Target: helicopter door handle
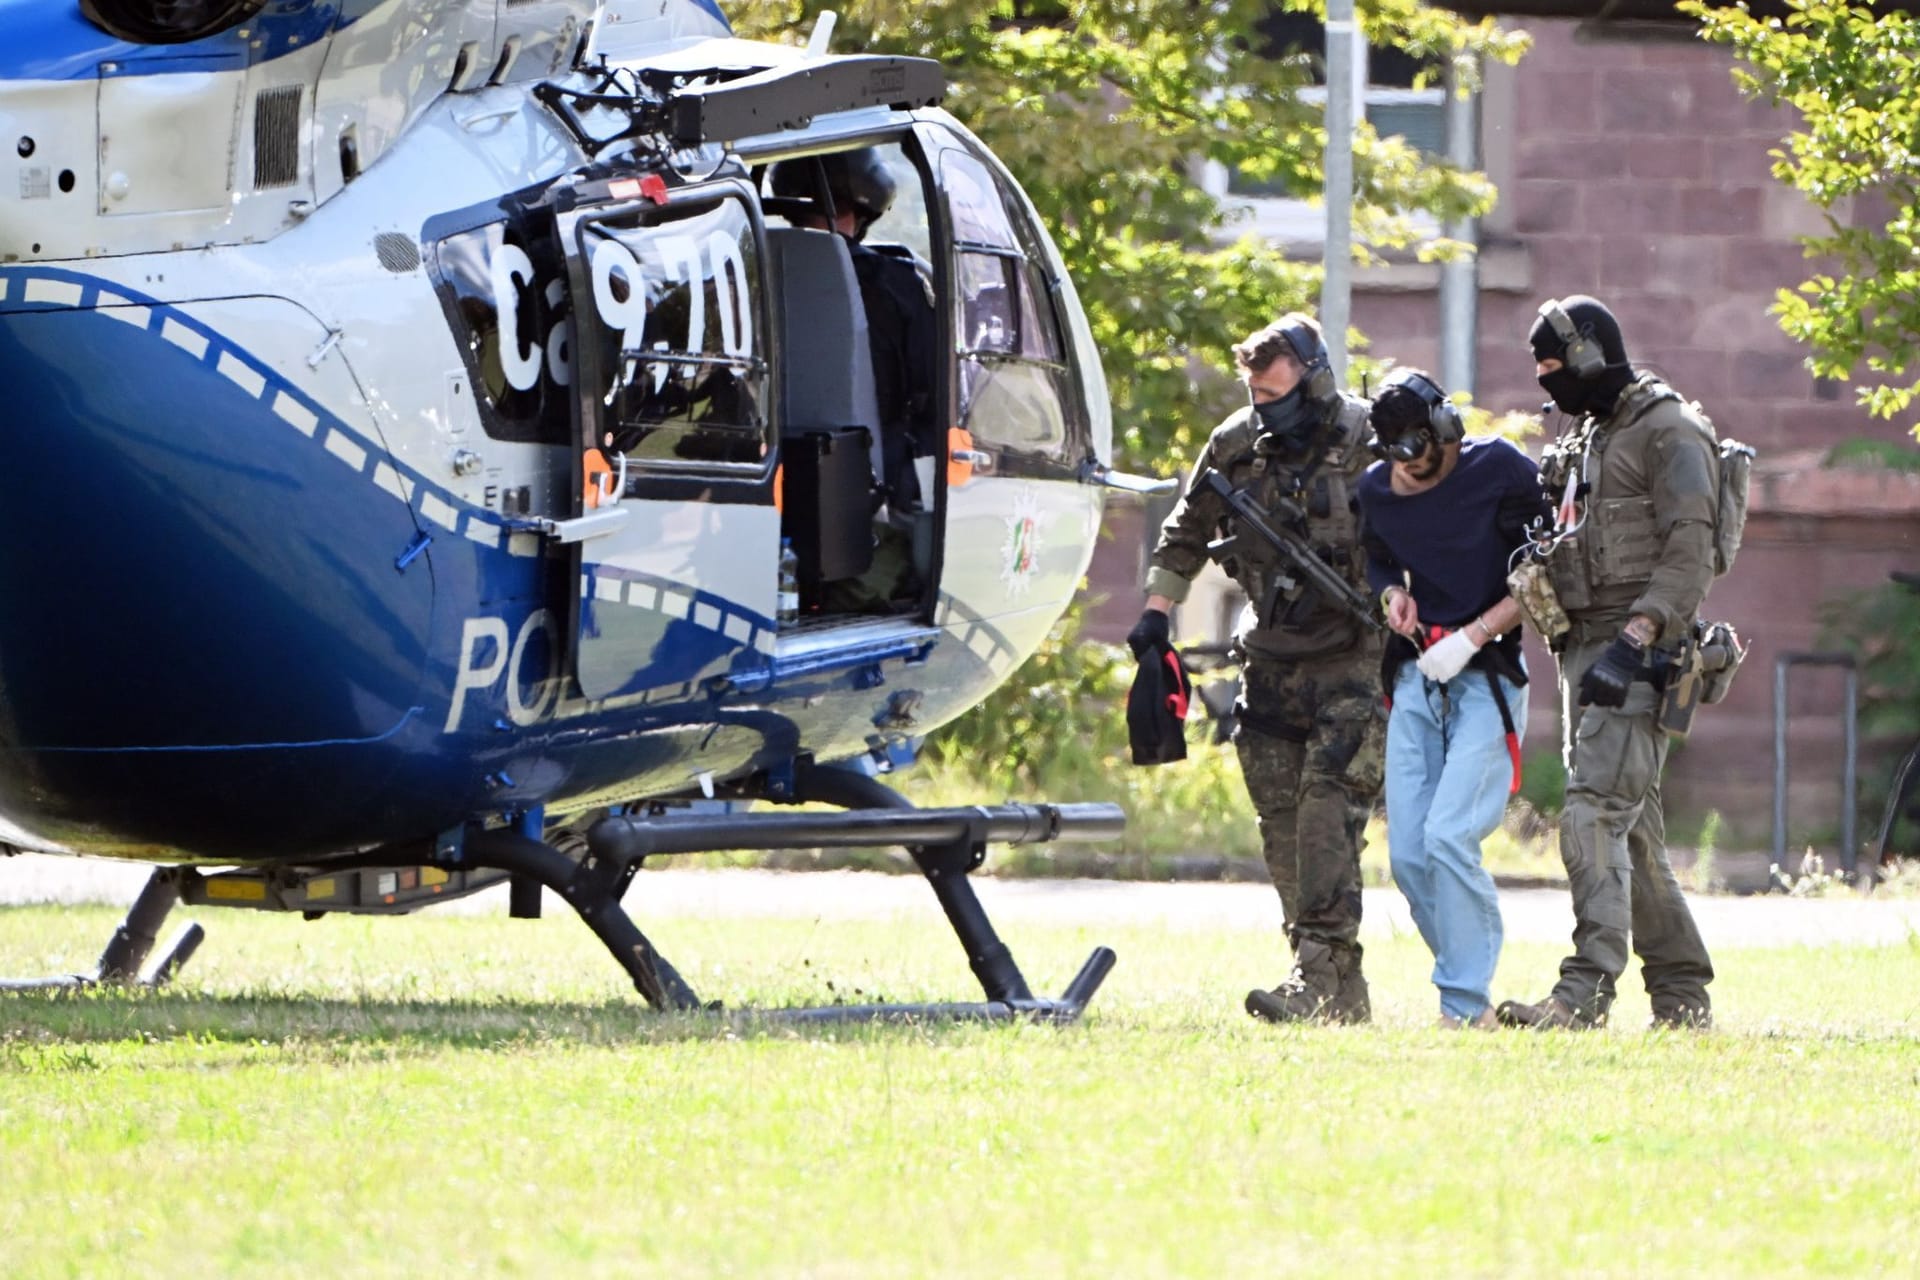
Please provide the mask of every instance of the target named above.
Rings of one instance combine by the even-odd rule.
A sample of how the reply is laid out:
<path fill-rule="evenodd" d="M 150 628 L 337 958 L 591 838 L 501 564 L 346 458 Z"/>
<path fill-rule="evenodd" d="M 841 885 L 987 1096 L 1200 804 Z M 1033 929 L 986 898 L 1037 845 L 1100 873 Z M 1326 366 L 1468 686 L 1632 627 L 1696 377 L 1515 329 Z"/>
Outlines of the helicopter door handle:
<path fill-rule="evenodd" d="M 1159 495 L 1176 491 L 1179 481 L 1174 478 L 1156 478 L 1117 471 L 1091 458 L 1081 465 L 1078 477 L 1082 483 L 1101 486 L 1139 495 Z"/>
<path fill-rule="evenodd" d="M 976 472 L 991 473 L 996 462 L 992 454 L 974 448 L 974 441 L 969 431 L 961 427 L 951 427 L 948 434 L 947 486 L 952 488 L 964 485 L 971 480 Z"/>
<path fill-rule="evenodd" d="M 543 519 L 538 522 L 539 532 L 563 544 L 577 543 L 617 533 L 625 527 L 633 515 L 630 508 L 614 506 L 591 511 L 579 517 L 565 520 Z"/>

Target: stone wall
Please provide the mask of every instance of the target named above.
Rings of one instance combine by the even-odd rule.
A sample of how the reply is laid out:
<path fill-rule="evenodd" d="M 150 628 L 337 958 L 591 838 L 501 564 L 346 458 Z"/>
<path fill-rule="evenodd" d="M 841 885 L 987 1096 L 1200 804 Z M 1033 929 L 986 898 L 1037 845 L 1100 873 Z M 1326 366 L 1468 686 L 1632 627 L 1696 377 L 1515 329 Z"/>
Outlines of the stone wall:
<path fill-rule="evenodd" d="M 1480 302 L 1477 402 L 1496 412 L 1537 410 L 1542 401 L 1525 338 L 1541 299 L 1581 292 L 1600 297 L 1619 317 L 1631 358 L 1654 367 L 1707 407 L 1722 430 L 1767 450 L 1825 444 L 1893 429 L 1868 419 L 1844 388 L 1817 385 L 1804 365 L 1804 351 L 1782 333 L 1768 310 L 1777 289 L 1798 283 L 1809 271 L 1795 237 L 1822 229 L 1820 213 L 1770 176 L 1768 154 L 1792 128 L 1797 116 L 1742 98 L 1731 82 L 1732 54 L 1700 43 L 1586 38 L 1572 21 L 1526 22 L 1536 47 L 1514 72 L 1511 93 L 1488 95 L 1481 120 L 1488 171 L 1501 185 L 1501 206 L 1487 219 L 1485 252 L 1490 262 L 1517 253 L 1524 269 L 1495 273 Z M 1407 363 L 1438 362 L 1434 296 L 1429 288 L 1363 291 L 1353 311 L 1374 352 Z"/>

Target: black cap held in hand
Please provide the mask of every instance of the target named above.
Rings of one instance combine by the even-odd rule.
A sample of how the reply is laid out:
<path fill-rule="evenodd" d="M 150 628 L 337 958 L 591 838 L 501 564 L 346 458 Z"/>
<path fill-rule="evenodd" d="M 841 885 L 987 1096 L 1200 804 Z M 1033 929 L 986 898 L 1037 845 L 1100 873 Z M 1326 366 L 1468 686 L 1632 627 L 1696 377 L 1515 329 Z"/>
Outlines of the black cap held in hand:
<path fill-rule="evenodd" d="M 1127 698 L 1126 717 L 1132 762 L 1137 765 L 1153 765 L 1180 761 L 1186 758 L 1184 720 L 1190 705 L 1191 681 L 1179 654 L 1170 647 L 1160 647 L 1144 653 Z"/>
<path fill-rule="evenodd" d="M 1129 646 L 1136 658 L 1144 658 L 1150 650 L 1171 648 L 1170 621 L 1168 614 L 1159 609 L 1145 609 L 1126 639 Z"/>

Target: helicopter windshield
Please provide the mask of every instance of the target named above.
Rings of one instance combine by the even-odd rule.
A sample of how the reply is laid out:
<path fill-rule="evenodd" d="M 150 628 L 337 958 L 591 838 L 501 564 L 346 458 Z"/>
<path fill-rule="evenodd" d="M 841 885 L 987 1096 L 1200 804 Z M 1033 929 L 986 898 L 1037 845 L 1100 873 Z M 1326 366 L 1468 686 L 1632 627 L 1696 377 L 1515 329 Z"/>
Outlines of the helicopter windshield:
<path fill-rule="evenodd" d="M 1074 390 L 1051 292 L 1043 275 L 1042 256 L 1028 240 L 1025 225 L 1010 215 L 1006 197 L 990 171 L 977 158 L 955 149 L 941 155 L 940 173 L 954 229 L 957 293 L 953 303 L 961 358 L 961 418 L 973 438 L 1030 453 L 1057 455 L 1066 449 Z"/>

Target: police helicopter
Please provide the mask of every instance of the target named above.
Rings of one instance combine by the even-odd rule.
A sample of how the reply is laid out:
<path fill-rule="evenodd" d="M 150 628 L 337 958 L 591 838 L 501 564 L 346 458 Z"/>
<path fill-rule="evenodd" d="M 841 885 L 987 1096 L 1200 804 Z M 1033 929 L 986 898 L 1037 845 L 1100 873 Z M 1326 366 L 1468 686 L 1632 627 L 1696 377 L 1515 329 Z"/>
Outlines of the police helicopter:
<path fill-rule="evenodd" d="M 1074 1018 L 1114 962 L 1100 947 L 1060 998 L 1035 998 L 966 882 L 990 842 L 1108 839 L 1121 831 L 1114 806 L 1029 804 L 919 811 L 882 781 L 926 734 L 981 701 L 1036 647 L 1066 606 L 1090 558 L 1106 488 L 1145 484 L 1111 470 L 1107 390 L 1090 331 L 1056 247 L 1004 166 L 944 111 L 941 68 L 927 59 L 827 53 L 824 22 L 804 48 L 742 41 L 710 0 L 0 0 L 0 138 L 15 172 L 0 183 L 0 488 L 10 529 L 0 548 L 0 849 L 142 860 L 159 865 L 92 973 L 10 983 L 165 982 L 201 939 L 196 925 L 152 957 L 162 921 L 178 903 L 304 913 L 404 912 L 508 881 L 513 914 L 538 915 L 543 886 L 573 906 L 657 1009 L 698 1009 L 701 1001 L 627 915 L 621 899 L 646 858 L 691 851 L 900 844 L 910 848 L 966 949 L 986 1002 L 905 1011 Z M 934 337 L 918 395 L 932 427 L 897 447 L 878 401 L 873 323 L 855 258 L 871 252 L 909 267 Z M 877 544 L 898 552 L 887 590 L 860 603 L 842 589 L 872 574 Z M 857 238 L 834 173 L 865 173 Z M 834 807 L 793 813 L 740 800 Z"/>

